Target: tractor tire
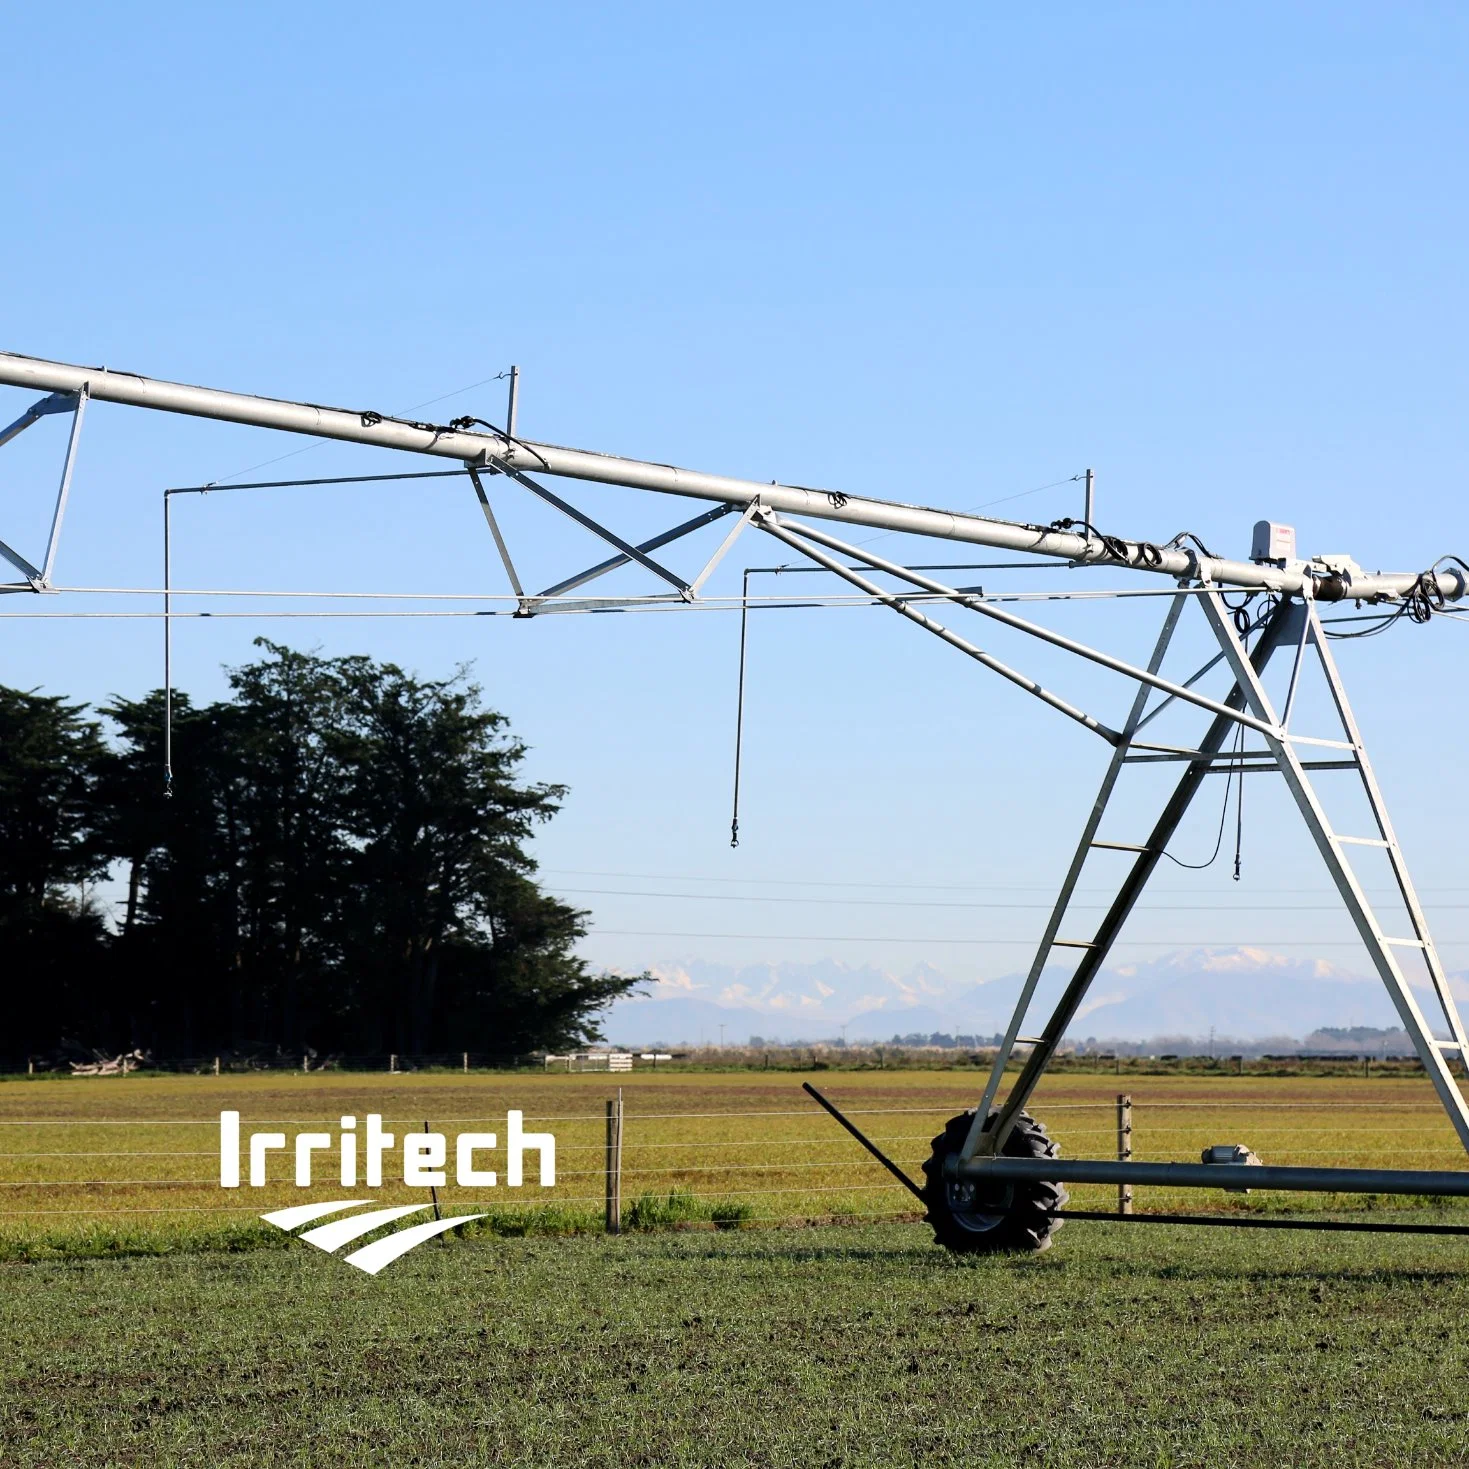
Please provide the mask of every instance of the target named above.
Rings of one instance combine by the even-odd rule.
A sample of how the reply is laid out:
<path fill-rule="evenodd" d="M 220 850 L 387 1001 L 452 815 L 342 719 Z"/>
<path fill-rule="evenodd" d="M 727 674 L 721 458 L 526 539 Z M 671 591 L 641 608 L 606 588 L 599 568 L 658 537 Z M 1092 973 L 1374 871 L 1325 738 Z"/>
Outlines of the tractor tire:
<path fill-rule="evenodd" d="M 972 1111 L 953 1117 L 933 1140 L 931 1154 L 924 1164 L 925 1183 L 923 1194 L 928 1209 L 924 1220 L 933 1227 L 936 1242 L 954 1253 L 1041 1252 L 1049 1247 L 1054 1233 L 1065 1222 L 1052 1216 L 1069 1201 L 1063 1185 L 1044 1181 L 1019 1180 L 993 1184 L 944 1177 L 944 1160 L 960 1151 L 974 1116 Z M 1002 1149 L 1002 1156 L 1047 1158 L 1058 1157 L 1059 1148 L 1036 1119 L 1022 1111 Z M 999 1113 L 991 1113 L 984 1131 L 993 1129 Z"/>

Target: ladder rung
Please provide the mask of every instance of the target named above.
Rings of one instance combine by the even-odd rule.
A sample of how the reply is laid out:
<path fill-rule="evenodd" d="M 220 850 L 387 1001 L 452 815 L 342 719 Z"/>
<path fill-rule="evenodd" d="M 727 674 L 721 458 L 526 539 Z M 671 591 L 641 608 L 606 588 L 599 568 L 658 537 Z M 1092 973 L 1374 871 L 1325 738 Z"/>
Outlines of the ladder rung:
<path fill-rule="evenodd" d="M 1084 949 L 1091 949 L 1096 947 L 1095 943 L 1091 941 L 1081 941 L 1061 939 L 1054 939 L 1053 946 Z"/>
<path fill-rule="evenodd" d="M 1388 849 L 1392 846 L 1386 839 L 1355 836 L 1348 836 L 1333 834 L 1332 840 L 1339 843 Z"/>
<path fill-rule="evenodd" d="M 1416 938 L 1397 938 L 1384 936 L 1381 941 L 1387 945 L 1395 946 L 1428 948 L 1426 941 Z"/>
<path fill-rule="evenodd" d="M 1014 1044 L 1021 1044 L 1036 1045 L 1045 1044 L 1044 1037 L 1024 1037 L 1016 1036 Z"/>
<path fill-rule="evenodd" d="M 1286 733 L 1285 738 L 1293 743 L 1305 744 L 1319 747 L 1355 751 L 1356 747 L 1349 742 Z"/>
<path fill-rule="evenodd" d="M 1457 1041 L 1451 1040 L 1438 1040 L 1430 1037 L 1429 1044 L 1435 1050 L 1462 1051 L 1466 1048 Z"/>
<path fill-rule="evenodd" d="M 1089 844 L 1092 848 L 1142 854 L 1151 850 L 1148 846 L 1142 845 L 1104 841 L 1094 841 Z"/>

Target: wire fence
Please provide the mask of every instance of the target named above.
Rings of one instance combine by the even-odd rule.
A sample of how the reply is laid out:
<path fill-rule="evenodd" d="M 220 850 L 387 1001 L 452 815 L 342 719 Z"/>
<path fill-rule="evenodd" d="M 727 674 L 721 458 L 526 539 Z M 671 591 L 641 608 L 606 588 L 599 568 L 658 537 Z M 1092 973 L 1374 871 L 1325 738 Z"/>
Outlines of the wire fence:
<path fill-rule="evenodd" d="M 615 1228 L 697 1223 L 737 1224 L 917 1218 L 923 1206 L 852 1139 L 810 1106 L 619 1110 L 619 1147 L 609 1146 L 611 1098 L 602 1111 L 553 1109 L 524 1115 L 524 1127 L 549 1130 L 555 1138 L 555 1184 L 541 1187 L 534 1166 L 520 1188 L 459 1185 L 453 1134 L 472 1130 L 505 1133 L 506 1114 L 398 1115 L 379 1119 L 395 1140 L 372 1198 L 385 1203 L 425 1202 L 427 1188 L 392 1177 L 406 1137 L 430 1131 L 444 1136 L 434 1201 L 447 1210 L 533 1218 L 591 1228 L 600 1207 Z M 211 1218 L 243 1221 L 293 1203 L 340 1197 L 364 1187 L 341 1169 L 340 1112 L 330 1116 L 248 1117 L 245 1134 L 272 1128 L 282 1140 L 265 1154 L 264 1182 L 226 1189 L 220 1179 L 220 1143 L 199 1133 L 220 1128 L 219 1116 L 0 1116 L 0 1230 L 11 1234 L 90 1222 L 88 1227 L 183 1229 Z M 1273 1164 L 1462 1169 L 1463 1150 L 1431 1094 L 1411 1100 L 1176 1099 L 1061 1101 L 1037 1109 L 1066 1157 L 1190 1162 L 1212 1144 L 1239 1141 Z M 919 1185 L 933 1140 L 956 1109 L 952 1102 L 874 1105 L 860 1095 L 842 1108 Z M 1219 1209 L 1219 1194 L 1151 1187 L 1135 1189 L 1134 1208 L 1157 1211 Z M 1071 1187 L 1073 1208 L 1116 1211 L 1124 1207 L 1116 1186 L 1082 1185 Z M 327 1128 L 329 1141 L 306 1149 L 314 1168 L 308 1187 L 297 1182 L 298 1138 Z M 1324 1208 L 1320 1195 L 1273 1195 L 1269 1207 Z M 1268 1207 L 1237 1195 L 1224 1197 L 1231 1208 Z"/>

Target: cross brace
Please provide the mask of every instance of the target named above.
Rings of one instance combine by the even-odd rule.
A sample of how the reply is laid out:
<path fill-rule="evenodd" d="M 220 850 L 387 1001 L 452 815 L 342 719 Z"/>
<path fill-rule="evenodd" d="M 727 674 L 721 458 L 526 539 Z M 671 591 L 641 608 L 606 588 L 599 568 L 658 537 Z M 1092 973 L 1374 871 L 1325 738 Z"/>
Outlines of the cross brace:
<path fill-rule="evenodd" d="M 26 581 L 0 586 L 0 591 L 24 591 L 45 592 L 49 590 L 70 490 L 78 445 L 88 397 L 88 388 L 84 383 L 74 392 L 55 392 L 32 405 L 15 421 L 0 431 L 0 448 L 10 442 L 41 418 L 56 413 L 71 412 L 73 419 L 47 543 L 41 566 L 37 566 L 4 542 L 0 540 L 0 556 L 22 574 Z"/>
<path fill-rule="evenodd" d="M 999 1154 L 1206 777 L 1224 771 L 1280 773 L 1463 1146 L 1469 1152 L 1469 1107 L 1445 1059 L 1454 1054 L 1469 1069 L 1469 1042 L 1313 600 L 1285 596 L 1250 631 L 1259 635 L 1251 652 L 1216 587 L 1180 582 L 1147 666 L 1141 669 L 991 606 L 814 528 L 760 510 L 754 518 L 760 528 L 1108 740 L 1112 756 L 1007 1028 L 957 1164 L 959 1170 Z M 828 553 L 827 548 L 1126 676 L 1138 686 L 1122 729 L 1111 729 L 1004 664 Z M 1185 767 L 1146 839 L 1132 843 L 1099 840 L 1100 826 L 1125 765 L 1173 761 Z M 1131 857 L 1111 905 L 1089 939 L 1060 936 L 1084 866 L 1097 852 L 1119 852 Z M 1312 771 L 1356 771 L 1376 828 L 1375 835 L 1345 835 L 1332 830 L 1310 777 Z M 1412 933 L 1400 938 L 1386 933 L 1346 854 L 1354 846 L 1384 851 Z M 1345 738 L 1327 739 L 1290 733 L 1289 724 L 1308 649 L 1314 651 Z M 1182 684 L 1161 677 L 1160 670 L 1186 607 L 1199 605 L 1220 652 Z M 1185 702 L 1214 715 L 1197 747 L 1148 744 L 1135 736 L 1175 700 Z M 1038 1034 L 1020 1034 L 1043 972 L 1056 949 L 1077 949 L 1082 955 L 1048 1021 Z M 1408 948 L 1420 953 L 1447 1038 L 1436 1036 L 1394 952 Z M 1294 661 L 1286 702 L 1278 713 L 1261 680 L 1266 667 L 1281 648 L 1293 645 Z M 1020 1044 L 1031 1048 L 991 1130 L 982 1130 L 997 1098 L 1007 1064 Z M 1234 681 L 1223 701 L 1204 697 L 1194 686 L 1223 662 Z M 1260 737 L 1264 747 L 1223 753 L 1229 735 L 1246 728 Z M 1300 747 L 1342 752 L 1333 758 L 1304 760 Z M 1149 710 L 1155 692 L 1165 696 Z"/>

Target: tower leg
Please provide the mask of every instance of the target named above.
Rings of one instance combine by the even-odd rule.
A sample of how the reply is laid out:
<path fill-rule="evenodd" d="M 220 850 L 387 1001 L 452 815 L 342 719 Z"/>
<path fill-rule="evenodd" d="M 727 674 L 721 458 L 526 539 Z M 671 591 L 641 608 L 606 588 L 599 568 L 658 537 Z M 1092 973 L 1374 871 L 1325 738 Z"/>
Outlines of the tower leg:
<path fill-rule="evenodd" d="M 998 1154 L 1045 1071 L 1076 1012 L 1162 857 L 1163 853 L 1237 722 L 1226 713 L 1215 716 L 1145 843 L 1124 849 L 1137 853 L 1117 895 L 1089 942 L 1059 940 L 1057 933 L 1084 861 L 1093 846 L 1101 812 L 1096 807 L 1075 857 L 1007 1033 L 1012 1048 L 1040 975 L 1053 947 L 1079 947 L 1083 955 L 1045 1027 L 1032 1042 L 1030 1054 L 1004 1102 L 996 1127 L 982 1132 L 1010 1047 L 1002 1047 L 981 1106 L 961 1154 L 965 1160 L 979 1153 Z M 1235 668 L 1235 683 L 1224 703 L 1230 711 L 1246 709 L 1250 686 L 1258 686 L 1259 676 L 1303 609 L 1297 601 L 1283 602 L 1265 623 L 1253 654 L 1245 658 L 1233 627 L 1223 623 L 1231 647 L 1250 671 L 1248 683 Z M 1104 781 L 1103 796 L 1109 795 L 1129 746 L 1120 744 Z M 1142 708 L 1136 701 L 1126 732 L 1130 738 L 1141 718 Z M 1212 608 L 1215 593 L 1193 597 Z M 1167 644 L 1160 639 L 1159 660 Z"/>

